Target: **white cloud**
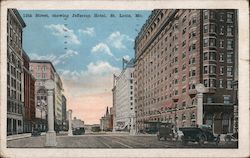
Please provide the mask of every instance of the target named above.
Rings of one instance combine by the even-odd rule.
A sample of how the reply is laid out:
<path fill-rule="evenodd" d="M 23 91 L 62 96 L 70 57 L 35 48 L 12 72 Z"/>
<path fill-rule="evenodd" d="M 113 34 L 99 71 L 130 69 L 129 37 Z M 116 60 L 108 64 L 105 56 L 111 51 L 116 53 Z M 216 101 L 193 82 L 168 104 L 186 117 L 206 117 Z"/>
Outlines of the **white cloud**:
<path fill-rule="evenodd" d="M 52 24 L 50 25 L 45 25 L 45 28 L 52 30 L 52 34 L 58 37 L 63 39 L 66 38 L 69 43 L 72 44 L 80 44 L 80 42 L 77 36 L 75 35 L 74 30 L 72 30 L 68 28 L 64 25 L 60 24 Z"/>
<path fill-rule="evenodd" d="M 123 34 L 122 34 L 118 31 L 114 31 L 116 32 L 111 33 L 107 39 L 107 42 L 113 47 L 119 49 L 125 49 L 126 47 L 124 43 L 125 42 L 129 41 L 133 42 L 134 40 L 127 35 Z"/>
<path fill-rule="evenodd" d="M 70 49 L 68 50 L 63 54 L 56 56 L 58 55 L 50 54 L 42 56 L 34 53 L 30 55 L 30 58 L 33 60 L 48 60 L 52 62 L 54 64 L 52 65 L 57 65 L 61 63 L 63 63 L 61 64 L 65 63 L 66 59 L 67 59 L 74 56 L 79 54 L 78 52 Z"/>
<path fill-rule="evenodd" d="M 92 27 L 88 27 L 84 29 L 79 29 L 78 31 L 83 34 L 91 36 L 94 36 L 95 34 L 95 29 Z"/>
<path fill-rule="evenodd" d="M 91 62 L 91 63 L 87 65 L 88 70 L 87 68 L 87 74 L 101 75 L 110 74 L 114 73 L 115 72 L 119 71 L 119 68 L 114 67 L 110 65 L 110 63 L 102 61 L 99 61 L 95 63 Z"/>
<path fill-rule="evenodd" d="M 94 53 L 102 53 L 107 54 L 111 56 L 113 56 L 113 55 L 108 45 L 104 43 L 100 42 L 102 43 L 99 43 L 91 49 L 91 52 Z"/>

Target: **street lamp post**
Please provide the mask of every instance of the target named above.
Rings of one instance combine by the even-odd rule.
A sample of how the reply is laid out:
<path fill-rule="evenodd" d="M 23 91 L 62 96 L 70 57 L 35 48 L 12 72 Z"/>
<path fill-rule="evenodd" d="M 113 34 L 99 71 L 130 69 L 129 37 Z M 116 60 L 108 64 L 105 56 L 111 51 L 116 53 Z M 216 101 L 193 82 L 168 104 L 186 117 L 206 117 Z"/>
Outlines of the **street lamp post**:
<path fill-rule="evenodd" d="M 50 147 L 56 146 L 57 142 L 56 141 L 56 134 L 54 130 L 54 115 L 53 100 L 54 88 L 54 84 L 53 80 L 47 80 L 45 83 L 45 87 L 48 91 L 48 99 L 47 97 L 48 103 L 48 130 L 46 134 L 46 139 L 45 146 Z"/>
<path fill-rule="evenodd" d="M 72 110 L 68 110 L 68 119 L 69 127 L 68 132 L 68 136 L 72 136 L 73 135 L 72 132 Z"/>

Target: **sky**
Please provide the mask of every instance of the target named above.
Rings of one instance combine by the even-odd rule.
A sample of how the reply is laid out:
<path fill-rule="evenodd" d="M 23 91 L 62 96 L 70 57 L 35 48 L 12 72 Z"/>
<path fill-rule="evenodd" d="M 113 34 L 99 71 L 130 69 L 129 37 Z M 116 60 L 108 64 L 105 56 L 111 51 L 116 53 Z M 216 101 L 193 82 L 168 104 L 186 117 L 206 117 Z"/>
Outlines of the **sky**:
<path fill-rule="evenodd" d="M 87 124 L 99 124 L 101 117 L 105 114 L 107 106 L 112 108 L 112 86 L 113 74 L 120 74 L 122 67 L 122 58 L 129 59 L 134 58 L 134 40 L 143 25 L 152 11 L 140 10 L 65 10 L 18 10 L 26 25 L 23 31 L 23 48 L 30 58 L 38 60 L 41 59 L 50 60 L 53 64 L 56 70 L 61 77 L 63 84 L 64 94 L 67 99 L 67 109 L 72 109 L 72 115 L 83 120 Z M 103 15 L 106 17 L 99 17 Z"/>

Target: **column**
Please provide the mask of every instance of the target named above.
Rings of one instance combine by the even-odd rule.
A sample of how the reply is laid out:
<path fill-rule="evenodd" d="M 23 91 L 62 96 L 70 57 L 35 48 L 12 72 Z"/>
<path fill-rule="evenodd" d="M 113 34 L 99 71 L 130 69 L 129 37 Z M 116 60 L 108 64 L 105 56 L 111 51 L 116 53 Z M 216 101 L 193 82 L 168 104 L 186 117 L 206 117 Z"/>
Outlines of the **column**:
<path fill-rule="evenodd" d="M 13 133 L 13 120 L 14 119 L 10 118 L 11 122 L 11 131 L 10 129 L 12 135 Z"/>
<path fill-rule="evenodd" d="M 203 94 L 202 93 L 198 93 L 197 96 L 197 125 L 202 125 L 203 123 Z"/>
<path fill-rule="evenodd" d="M 53 90 L 48 90 L 48 98 L 47 96 L 48 103 L 47 108 L 48 106 L 48 132 L 46 134 L 46 141 L 45 146 L 56 146 L 57 142 L 56 141 L 56 134 L 54 130 L 54 110 L 53 105 L 54 107 L 53 100 Z"/>
<path fill-rule="evenodd" d="M 73 135 L 72 132 L 72 110 L 69 110 L 68 113 L 68 117 L 69 127 L 68 132 L 68 136 L 72 136 Z"/>

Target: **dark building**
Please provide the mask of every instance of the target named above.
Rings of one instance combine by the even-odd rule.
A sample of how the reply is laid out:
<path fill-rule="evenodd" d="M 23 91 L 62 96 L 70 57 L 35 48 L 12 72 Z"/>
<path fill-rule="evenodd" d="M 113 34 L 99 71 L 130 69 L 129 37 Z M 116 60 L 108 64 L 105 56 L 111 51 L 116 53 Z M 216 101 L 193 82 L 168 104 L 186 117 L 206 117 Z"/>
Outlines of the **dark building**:
<path fill-rule="evenodd" d="M 23 56 L 23 67 L 24 85 L 24 116 L 23 118 L 24 124 L 23 128 L 24 132 L 31 132 L 33 127 L 34 127 L 35 115 L 35 78 L 34 78 L 29 70 L 29 64 L 30 60 L 27 54 L 23 51 L 22 58 Z"/>
<path fill-rule="evenodd" d="M 66 119 L 67 121 L 67 100 L 65 96 L 63 94 L 62 96 L 62 130 L 67 130 L 66 126 L 67 122 Z"/>
<path fill-rule="evenodd" d="M 26 25 L 20 15 L 16 9 L 8 9 L 7 14 L 7 135 L 22 133 L 23 131 L 23 125 L 24 103 L 23 105 L 24 99 L 24 85 L 23 74 L 22 43 L 22 31 L 23 29 Z"/>
<path fill-rule="evenodd" d="M 238 37 L 237 28 L 238 23 L 236 10 L 198 10 L 175 9 L 171 10 L 154 10 L 142 28 L 135 40 L 135 70 L 134 74 L 135 80 L 135 101 L 136 119 L 137 130 L 144 130 L 147 125 L 145 122 L 152 121 L 163 121 L 175 123 L 179 127 L 192 126 L 196 125 L 197 109 L 196 85 L 200 83 L 204 84 L 206 91 L 203 96 L 203 124 L 210 125 L 215 133 L 225 133 L 232 132 L 234 115 L 233 110 L 233 100 L 234 92 L 233 87 L 234 73 L 236 68 L 234 59 L 237 54 Z"/>

